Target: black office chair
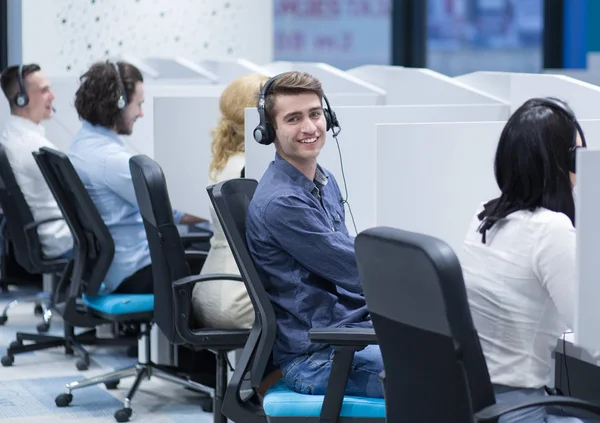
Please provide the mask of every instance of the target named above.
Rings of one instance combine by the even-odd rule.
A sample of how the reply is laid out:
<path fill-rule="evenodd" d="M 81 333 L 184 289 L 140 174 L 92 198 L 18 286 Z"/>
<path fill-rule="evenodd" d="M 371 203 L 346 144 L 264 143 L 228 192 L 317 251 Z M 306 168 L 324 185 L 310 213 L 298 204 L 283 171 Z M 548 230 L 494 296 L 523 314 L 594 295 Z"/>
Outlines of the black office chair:
<path fill-rule="evenodd" d="M 5 218 L 2 224 L 4 245 L 3 250 L 5 255 L 9 246 L 6 242 L 9 238 L 13 253 L 18 264 L 30 274 L 46 274 L 63 280 L 69 276 L 69 260 L 61 258 L 50 259 L 44 256 L 37 230 L 40 225 L 58 220 L 63 218 L 48 219 L 36 222 L 15 177 L 4 146 L 0 145 L 0 204 Z M 64 339 L 54 336 L 18 332 L 16 340 L 10 345 L 8 354 L 1 359 L 2 366 L 11 366 L 14 362 L 14 354 L 46 349 L 64 345 Z M 0 317 L 0 326 L 6 322 L 8 310 L 21 302 L 29 302 L 38 303 L 37 312 L 42 314 L 44 321 L 37 326 L 38 332 L 45 332 L 49 329 L 52 312 L 53 291 L 47 300 L 38 295 L 14 300 L 8 303 Z M 34 344 L 23 345 L 23 341 L 34 341 Z"/>
<path fill-rule="evenodd" d="M 140 155 L 130 158 L 130 168 L 138 203 L 149 243 L 156 298 L 155 305 L 155 322 L 169 341 L 173 344 L 183 346 L 195 350 L 208 350 L 216 354 L 216 385 L 214 391 L 214 405 L 213 410 L 215 423 L 225 423 L 226 417 L 220 412 L 227 385 L 228 352 L 243 348 L 250 331 L 242 329 L 214 329 L 194 327 L 192 315 L 192 292 L 195 284 L 208 281 L 228 279 L 241 281 L 240 276 L 222 274 L 200 275 L 191 275 L 186 256 L 178 231 L 173 220 L 173 213 L 164 175 L 160 166 L 147 156 Z M 185 386 L 190 382 L 181 383 Z"/>
<path fill-rule="evenodd" d="M 17 263 L 30 274 L 48 275 L 54 279 L 58 279 L 64 270 L 68 260 L 60 258 L 47 258 L 43 253 L 37 230 L 39 226 L 57 220 L 62 220 L 62 217 L 35 222 L 31 211 L 17 182 L 8 158 L 7 152 L 4 146 L 0 144 L 0 206 L 3 210 L 2 234 L 4 243 L 3 248 L 3 254 L 8 253 L 8 248 L 12 248 Z M 36 304 L 34 312 L 43 316 L 43 322 L 37 326 L 38 332 L 48 332 L 52 313 L 51 308 L 52 292 L 31 296 L 19 298 L 8 303 L 0 316 L 0 326 L 8 320 L 7 313 L 9 309 L 21 303 L 31 302 Z M 26 340 L 29 335 L 23 334 Z"/>
<path fill-rule="evenodd" d="M 276 335 L 275 312 L 248 251 L 246 241 L 246 219 L 249 205 L 258 183 L 251 179 L 233 179 L 207 188 L 209 195 L 239 268 L 256 313 L 254 326 L 229 384 L 223 406 L 223 412 L 230 420 L 243 422 L 304 423 L 324 421 L 344 423 L 349 422 L 382 422 L 385 418 L 384 399 L 374 398 L 343 396 L 351 369 L 354 352 L 370 344 L 377 344 L 377 339 L 373 330 L 367 329 L 332 328 L 312 329 L 308 335 L 313 342 L 332 345 L 336 349 L 326 395 L 305 395 L 292 391 L 280 380 L 271 385 L 262 396 L 263 380 L 275 370 L 271 364 L 271 355 Z"/>
<path fill-rule="evenodd" d="M 520 403 L 495 404 L 495 399 L 486 364 L 471 316 L 459 261 L 450 247 L 444 242 L 433 237 L 391 228 L 379 227 L 360 232 L 355 243 L 357 261 L 367 303 L 379 341 L 384 361 L 387 421 L 464 423 L 478 421 L 497 421 L 499 417 L 509 412 L 533 406 L 552 405 L 570 406 L 600 415 L 600 406 L 574 398 L 551 396 Z"/>

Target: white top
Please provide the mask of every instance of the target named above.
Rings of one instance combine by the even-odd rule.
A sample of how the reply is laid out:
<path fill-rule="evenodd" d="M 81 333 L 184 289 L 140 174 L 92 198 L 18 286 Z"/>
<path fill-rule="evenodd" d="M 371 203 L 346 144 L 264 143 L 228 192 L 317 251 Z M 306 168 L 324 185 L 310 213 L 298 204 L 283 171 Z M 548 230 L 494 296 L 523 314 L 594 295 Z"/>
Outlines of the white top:
<path fill-rule="evenodd" d="M 489 371 L 492 383 L 519 388 L 538 388 L 551 383 L 552 352 L 562 334 L 573 325 L 576 283 L 575 274 L 576 237 L 574 228 L 569 218 L 563 214 L 540 208 L 534 212 L 520 211 L 510 214 L 506 220 L 495 224 L 487 233 L 487 243 L 483 245 L 481 235 L 477 230 L 481 222 L 474 216 L 465 240 L 463 257 L 461 261 L 471 312 L 478 333 Z"/>
<path fill-rule="evenodd" d="M 250 328 L 254 321 L 255 314 L 244 283 L 240 281 L 222 280 L 196 283 L 192 297 L 194 313 L 199 324 L 209 327 L 222 329 L 245 328 Z M 212 221 L 213 235 L 210 242 L 211 248 L 202 269 L 201 274 L 223 273 L 228 274 L 241 275 L 214 209 L 211 204 L 210 209 L 210 216 Z M 244 153 L 239 153 L 230 157 L 222 171 L 216 175 L 216 180 L 209 180 L 209 185 L 231 179 L 240 178 L 241 172 L 245 165 Z"/>
<path fill-rule="evenodd" d="M 47 219 L 64 217 L 39 168 L 31 153 L 43 147 L 58 148 L 46 138 L 44 127 L 20 116 L 11 115 L 6 122 L 4 130 L 0 137 L 0 142 L 6 149 L 8 158 L 17 182 L 31 210 L 34 220 L 38 222 Z M 38 233 L 42 247 L 43 254 L 50 258 L 59 257 L 73 248 L 72 234 L 65 220 L 61 219 L 38 226 Z"/>

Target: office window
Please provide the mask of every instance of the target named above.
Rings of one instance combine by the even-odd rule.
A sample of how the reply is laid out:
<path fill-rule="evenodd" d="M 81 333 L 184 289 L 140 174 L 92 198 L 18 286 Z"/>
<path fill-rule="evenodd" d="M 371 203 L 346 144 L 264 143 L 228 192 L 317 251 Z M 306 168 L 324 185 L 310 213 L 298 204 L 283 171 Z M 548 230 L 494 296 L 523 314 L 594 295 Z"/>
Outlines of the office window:
<path fill-rule="evenodd" d="M 283 61 L 300 61 L 323 62 L 342 69 L 347 69 L 366 64 L 391 64 L 391 10 L 392 0 L 274 0 L 274 60 Z"/>
<path fill-rule="evenodd" d="M 479 70 L 522 72 L 540 72 L 543 64 L 543 0 L 428 0 L 428 26 L 427 59 L 428 67 L 439 72 L 452 76 Z"/>

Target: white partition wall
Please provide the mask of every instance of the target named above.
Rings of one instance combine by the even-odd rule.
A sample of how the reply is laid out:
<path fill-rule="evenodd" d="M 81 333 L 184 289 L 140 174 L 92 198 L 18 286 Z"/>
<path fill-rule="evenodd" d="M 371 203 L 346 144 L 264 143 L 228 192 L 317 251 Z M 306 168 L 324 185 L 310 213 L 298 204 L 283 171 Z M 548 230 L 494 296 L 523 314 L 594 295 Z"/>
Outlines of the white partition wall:
<path fill-rule="evenodd" d="M 406 68 L 397 66 L 367 65 L 348 70 L 347 73 L 363 80 L 377 85 L 386 91 L 386 105 L 442 104 L 454 104 L 503 103 L 502 99 L 489 92 L 464 84 L 457 80 L 427 69 Z"/>
<path fill-rule="evenodd" d="M 579 119 L 600 119 L 600 108 L 596 105 L 600 104 L 600 87 L 562 75 L 491 72 L 475 72 L 454 78 L 464 83 L 499 96 L 509 103 L 513 112 L 527 100 L 534 97 L 556 97 L 569 103 Z"/>
<path fill-rule="evenodd" d="M 492 122 L 400 124 L 377 125 L 377 201 L 376 206 L 378 226 L 390 226 L 434 236 L 448 243 L 460 259 L 462 244 L 470 221 L 480 203 L 498 196 L 498 192 L 493 173 L 493 160 L 499 137 L 506 122 Z"/>
<path fill-rule="evenodd" d="M 145 154 L 151 157 L 155 156 L 156 143 L 154 139 L 156 119 L 156 109 L 154 106 L 155 99 L 161 97 L 206 97 L 211 99 L 218 98 L 225 87 L 222 85 L 188 85 L 184 84 L 174 85 L 164 85 L 157 84 L 145 86 L 145 100 L 143 105 L 144 117 L 137 120 L 134 127 L 133 133 L 129 136 L 122 137 L 128 146 L 137 153 Z M 201 118 L 205 113 L 212 113 L 214 110 L 197 109 L 189 111 L 194 117 L 192 123 Z M 218 111 L 218 100 L 216 104 L 213 108 Z M 189 131 L 194 131 L 190 127 Z"/>
<path fill-rule="evenodd" d="M 287 62 L 281 61 L 270 63 L 263 66 L 266 69 L 274 74 L 290 71 L 297 71 L 306 72 L 318 78 L 322 84 L 326 94 L 330 98 L 340 93 L 348 95 L 360 95 L 365 101 L 363 105 L 384 105 L 386 92 L 380 87 L 360 79 L 350 74 L 339 69 L 324 63 L 300 62 Z"/>
<path fill-rule="evenodd" d="M 589 149 L 584 151 L 578 151 L 577 164 L 576 205 L 577 259 L 577 286 L 575 324 L 573 328 L 576 344 L 593 351 L 600 351 L 600 307 L 598 307 L 598 298 L 600 298 L 600 286 L 598 279 L 600 272 L 600 261 L 598 257 L 600 250 L 600 200 L 600 150 Z"/>
<path fill-rule="evenodd" d="M 462 244 L 469 224 L 478 206 L 499 194 L 493 171 L 493 163 L 495 152 L 504 122 L 389 124 L 377 125 L 377 195 L 376 199 L 377 225 L 391 226 L 435 236 L 447 242 L 461 258 Z M 600 120 L 581 120 L 581 124 L 591 147 L 598 144 L 595 140 L 600 134 Z"/>
<path fill-rule="evenodd" d="M 217 124 L 219 116 L 219 95 L 210 96 L 206 95 L 201 97 L 159 97 L 154 100 L 154 159 L 162 166 L 167 182 L 172 206 L 182 211 L 209 219 L 209 200 L 206 188 L 209 184 L 208 172 L 211 159 L 211 131 Z"/>
<path fill-rule="evenodd" d="M 348 199 L 354 215 L 358 232 L 377 224 L 375 206 L 377 179 L 376 142 L 376 123 L 427 122 L 443 120 L 450 121 L 506 120 L 508 116 L 508 105 L 492 105 L 423 106 L 390 106 L 340 107 L 334 109 L 342 127 L 339 137 L 349 197 Z M 252 133 L 258 122 L 257 110 L 253 108 L 248 108 L 245 115 L 246 151 L 246 176 L 259 180 L 274 156 L 274 146 L 262 146 L 253 140 Z M 319 163 L 333 173 L 343 192 L 344 186 L 337 145 L 329 132 L 326 143 L 319 157 Z M 347 227 L 353 232 L 348 211 L 347 209 Z M 427 144 L 429 140 L 421 138 L 418 142 Z"/>

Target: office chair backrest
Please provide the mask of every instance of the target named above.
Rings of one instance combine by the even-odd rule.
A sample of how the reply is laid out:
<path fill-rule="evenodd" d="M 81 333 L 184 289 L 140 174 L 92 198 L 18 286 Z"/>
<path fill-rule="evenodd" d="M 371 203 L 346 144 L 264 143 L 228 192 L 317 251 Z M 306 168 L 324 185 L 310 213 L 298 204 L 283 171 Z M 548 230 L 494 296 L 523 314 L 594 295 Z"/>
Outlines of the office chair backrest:
<path fill-rule="evenodd" d="M 14 248 L 14 253 L 17 263 L 30 273 L 40 273 L 43 265 L 43 253 L 36 227 L 28 230 L 26 228 L 35 224 L 33 215 L 17 182 L 8 158 L 7 152 L 4 146 L 0 144 L 0 202 L 6 221 L 7 228 L 9 236 Z"/>
<path fill-rule="evenodd" d="M 231 249 L 245 284 L 255 311 L 255 322 L 249 340 L 257 339 L 257 342 L 251 367 L 251 383 L 254 388 L 258 387 L 268 369 L 276 333 L 275 318 L 274 311 L 248 250 L 246 239 L 246 220 L 248 212 L 248 206 L 253 196 L 257 186 L 257 181 L 252 179 L 231 179 L 206 188 Z M 260 332 L 258 337 L 256 332 Z"/>
<path fill-rule="evenodd" d="M 495 403 L 494 396 L 485 361 L 471 316 L 459 261 L 449 246 L 442 241 L 428 236 L 385 227 L 368 229 L 358 235 L 355 245 L 357 262 L 367 304 L 381 348 L 386 376 L 386 412 L 389 420 L 464 422 L 473 421 L 473 412 Z"/>
<path fill-rule="evenodd" d="M 155 161 L 144 155 L 139 155 L 131 158 L 129 164 L 137 200 L 147 236 L 151 256 L 155 298 L 154 307 L 154 320 L 171 343 L 180 344 L 184 342 L 176 330 L 176 324 L 173 308 L 174 302 L 171 283 L 191 274 L 179 233 L 174 221 L 172 208 L 163 171 Z"/>
<path fill-rule="evenodd" d="M 74 241 L 74 265 L 72 282 L 69 287 L 69 296 L 74 297 L 82 293 L 88 295 L 97 295 L 100 289 L 114 256 L 114 243 L 111 235 L 90 196 L 69 159 L 64 153 L 43 146 L 34 156 L 67 222 L 73 235 Z"/>

